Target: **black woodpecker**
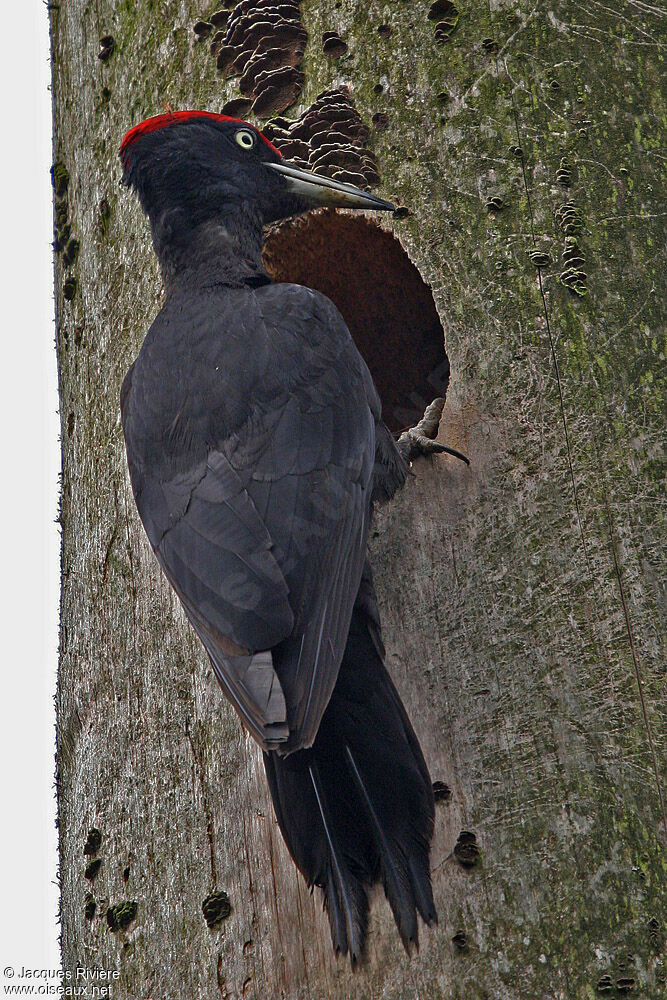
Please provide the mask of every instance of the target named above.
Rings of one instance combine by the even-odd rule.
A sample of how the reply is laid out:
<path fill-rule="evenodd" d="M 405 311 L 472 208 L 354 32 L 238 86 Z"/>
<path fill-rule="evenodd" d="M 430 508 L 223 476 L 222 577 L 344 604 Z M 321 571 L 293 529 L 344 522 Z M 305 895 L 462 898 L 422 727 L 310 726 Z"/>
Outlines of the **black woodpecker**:
<path fill-rule="evenodd" d="M 436 919 L 428 864 L 435 813 L 431 780 L 412 726 L 386 669 L 376 599 L 366 549 L 373 500 L 388 499 L 405 480 L 408 468 L 382 418 L 380 402 L 368 369 L 334 303 L 316 291 L 295 284 L 273 284 L 261 266 L 263 226 L 320 205 L 391 211 L 392 205 L 354 187 L 289 166 L 262 133 L 245 122 L 202 111 L 180 111 L 149 118 L 126 133 L 120 151 L 125 183 L 134 189 L 148 218 L 166 289 L 165 301 L 122 385 L 121 407 L 130 476 L 137 507 L 155 554 L 209 656 L 220 686 L 261 748 L 277 818 L 291 856 L 309 884 L 322 887 L 335 950 L 360 959 L 367 930 L 369 889 L 381 880 L 405 947 L 418 943 L 418 913 L 428 925 Z"/>

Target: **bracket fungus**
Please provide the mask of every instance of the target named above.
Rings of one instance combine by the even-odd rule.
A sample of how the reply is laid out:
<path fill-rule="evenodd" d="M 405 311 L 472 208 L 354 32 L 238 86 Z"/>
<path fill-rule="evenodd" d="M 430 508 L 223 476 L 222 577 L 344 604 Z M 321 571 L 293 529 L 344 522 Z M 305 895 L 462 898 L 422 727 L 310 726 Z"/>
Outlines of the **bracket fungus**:
<path fill-rule="evenodd" d="M 479 859 L 480 851 L 476 841 L 476 835 L 468 831 L 461 831 L 454 847 L 454 855 L 459 862 L 464 867 L 472 867 L 476 865 Z"/>
<path fill-rule="evenodd" d="M 232 907 L 227 893 L 221 890 L 210 893 L 205 899 L 202 904 L 202 911 L 208 927 L 212 929 L 220 923 L 230 915 Z"/>
<path fill-rule="evenodd" d="M 347 44 L 339 35 L 336 31 L 328 31 L 323 33 L 322 38 L 322 49 L 324 54 L 334 59 L 339 58 L 347 52 L 348 48 Z"/>
<path fill-rule="evenodd" d="M 244 113 L 248 111 L 260 118 L 266 118 L 280 113 L 292 105 L 300 94 L 304 81 L 304 74 L 298 69 L 303 59 L 308 35 L 301 21 L 298 0 L 241 0 L 231 11 L 221 10 L 212 15 L 209 23 L 218 29 L 211 42 L 211 52 L 223 77 L 240 77 L 239 85 L 242 97 L 250 102 Z M 197 22 L 194 28 L 196 34 L 202 22 Z"/>
<path fill-rule="evenodd" d="M 428 19 L 436 22 L 434 35 L 437 43 L 442 44 L 446 43 L 456 28 L 459 18 L 459 10 L 455 3 L 450 0 L 435 0 L 429 10 Z"/>
<path fill-rule="evenodd" d="M 341 88 L 322 92 L 313 104 L 298 118 L 292 121 L 282 118 L 271 120 L 263 129 L 267 136 L 283 154 L 305 168 L 341 181 L 365 188 L 379 183 L 379 175 L 376 162 L 367 145 L 371 133 L 369 127 L 365 125 L 345 89 Z"/>

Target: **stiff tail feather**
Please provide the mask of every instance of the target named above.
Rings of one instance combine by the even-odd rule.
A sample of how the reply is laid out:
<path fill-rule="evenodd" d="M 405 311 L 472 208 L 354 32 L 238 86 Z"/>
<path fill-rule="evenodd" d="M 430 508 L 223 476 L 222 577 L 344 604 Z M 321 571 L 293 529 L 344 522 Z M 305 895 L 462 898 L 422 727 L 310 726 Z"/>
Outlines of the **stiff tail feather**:
<path fill-rule="evenodd" d="M 384 666 L 372 580 L 367 567 L 355 607 L 339 677 L 313 747 L 284 757 L 273 751 L 264 755 L 266 771 L 278 821 L 290 853 L 309 884 L 322 887 L 335 951 L 349 955 L 354 965 L 362 955 L 368 920 L 368 889 L 381 880 L 405 948 L 418 945 L 418 913 L 427 925 L 437 921 L 430 880 L 429 855 L 434 819 L 432 786 L 419 744 L 394 686 Z"/>

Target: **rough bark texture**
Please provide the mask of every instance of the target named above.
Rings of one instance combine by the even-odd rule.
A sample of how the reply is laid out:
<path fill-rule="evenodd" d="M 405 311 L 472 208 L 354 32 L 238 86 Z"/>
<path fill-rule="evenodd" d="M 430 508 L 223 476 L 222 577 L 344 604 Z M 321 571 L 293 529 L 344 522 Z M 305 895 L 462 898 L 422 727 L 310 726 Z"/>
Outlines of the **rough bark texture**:
<path fill-rule="evenodd" d="M 390 665 L 419 734 L 434 778 L 449 785 L 452 798 L 439 804 L 432 865 L 440 925 L 423 933 L 420 955 L 405 958 L 384 899 L 374 904 L 367 966 L 354 975 L 332 956 L 326 919 L 292 866 L 277 830 L 255 749 L 230 711 L 148 548 L 129 493 L 118 410 L 119 385 L 160 302 L 160 284 L 145 222 L 133 200 L 118 189 L 117 147 L 126 127 L 169 106 L 217 109 L 238 91 L 218 77 L 206 42 L 197 42 L 191 25 L 220 6 L 203 0 L 61 0 L 52 4 L 58 253 L 56 275 L 63 456 L 62 638 L 58 714 L 63 964 L 117 969 L 113 998 L 461 998 L 583 998 L 661 994 L 665 883 L 660 684 L 664 684 L 660 590 L 660 425 L 663 412 L 660 245 L 664 222 L 659 145 L 661 52 L 657 9 L 644 2 L 471 2 L 441 3 L 430 21 L 428 3 L 303 2 L 302 17 L 309 34 L 301 109 L 332 84 L 348 83 L 363 120 L 383 112 L 371 141 L 386 193 L 410 209 L 408 217 L 388 222 L 433 291 L 453 372 L 441 437 L 471 456 L 471 469 L 444 458 L 421 461 L 404 493 L 378 517 L 372 545 Z M 215 889 L 228 893 L 232 913 L 211 930 L 203 919 L 202 900 Z M 478 864 L 463 868 L 452 851 L 462 829 L 476 834 Z M 322 33 L 335 30 L 348 44 L 347 54 L 335 61 L 322 53 Z M 567 250 L 581 275 L 563 278 L 589 294 L 582 298 L 559 280 Z M 113 931 L 123 914 L 108 907 L 136 901 L 135 918 Z M 96 854 L 82 853 L 91 826 L 102 834 Z M 98 60 L 100 37 L 113 35 L 113 52 Z M 529 254 L 537 249 L 551 259 L 539 272 Z M 84 874 L 91 857 L 103 861 L 93 879 Z M 575 209 L 553 214 L 570 199 Z"/>

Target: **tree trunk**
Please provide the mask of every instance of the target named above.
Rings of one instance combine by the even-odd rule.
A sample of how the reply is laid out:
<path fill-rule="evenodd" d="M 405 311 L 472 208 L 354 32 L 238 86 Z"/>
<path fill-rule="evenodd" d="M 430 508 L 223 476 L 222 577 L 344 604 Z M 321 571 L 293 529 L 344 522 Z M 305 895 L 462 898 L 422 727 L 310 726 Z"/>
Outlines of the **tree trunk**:
<path fill-rule="evenodd" d="M 302 91 L 287 118 L 312 104 L 322 89 L 344 85 L 365 124 L 382 180 L 380 191 L 409 210 L 381 224 L 392 230 L 433 292 L 452 372 L 440 437 L 471 457 L 470 469 L 444 456 L 419 460 L 403 493 L 377 516 L 371 548 L 391 669 L 441 789 L 432 859 L 439 926 L 423 930 L 420 953 L 407 960 L 381 893 L 373 902 L 367 963 L 354 974 L 334 956 L 318 893 L 310 895 L 288 856 L 273 816 L 258 752 L 227 704 L 147 544 L 130 493 L 119 416 L 119 386 L 160 303 L 161 289 L 146 223 L 133 199 L 119 189 L 117 149 L 125 129 L 166 106 L 220 109 L 239 81 L 221 79 L 206 38 L 198 41 L 192 26 L 219 6 L 202 0 L 64 0 L 49 3 L 53 38 L 58 347 L 63 450 L 61 663 L 57 698 L 63 966 L 114 969 L 113 999 L 240 998 L 592 998 L 598 995 L 657 997 L 666 982 L 662 959 L 665 884 L 660 682 L 664 682 L 660 595 L 660 442 L 665 354 L 659 338 L 662 291 L 658 254 L 665 210 L 660 194 L 660 27 L 656 8 L 638 0 L 610 6 L 553 1 L 411 4 L 302 3 L 301 17 L 308 34 Z M 222 890 L 230 898 L 231 914 L 208 927 L 201 908 L 205 897 Z M 321 49 L 326 31 L 337 31 L 348 51 Z M 411 358 L 392 358 L 398 377 Z"/>

